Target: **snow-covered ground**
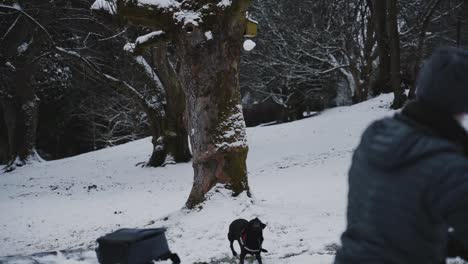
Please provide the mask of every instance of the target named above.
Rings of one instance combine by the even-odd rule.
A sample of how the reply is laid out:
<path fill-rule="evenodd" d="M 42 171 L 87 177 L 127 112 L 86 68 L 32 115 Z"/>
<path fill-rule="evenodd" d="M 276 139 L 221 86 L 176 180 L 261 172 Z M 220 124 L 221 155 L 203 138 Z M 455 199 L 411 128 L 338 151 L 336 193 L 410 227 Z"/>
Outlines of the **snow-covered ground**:
<path fill-rule="evenodd" d="M 356 146 L 364 129 L 374 120 L 393 113 L 389 108 L 392 96 L 385 95 L 357 105 L 331 109 L 311 118 L 286 124 L 248 129 L 249 151 L 248 161 L 249 181 L 253 195 L 252 199 L 242 195 L 234 200 L 224 188 L 212 191 L 200 210 L 188 211 L 181 209 L 190 191 L 193 174 L 190 163 L 157 168 L 141 168 L 134 164 L 148 160 L 152 145 L 149 138 L 67 159 L 34 164 L 0 176 L 0 256 L 25 255 L 40 252 L 93 247 L 95 239 L 108 232 L 125 227 L 168 227 L 167 235 L 171 250 L 179 254 L 183 263 L 207 262 L 226 263 L 236 263 L 231 255 L 227 238 L 227 230 L 230 222 L 237 218 L 251 219 L 258 216 L 266 224 L 264 246 L 270 253 L 263 254 L 264 264 L 297 264 L 332 263 L 334 250 L 345 224 L 345 212 L 347 188 L 347 172 L 353 150 Z M 43 263 L 97 263 L 91 250 L 84 254 L 83 261 L 69 260 L 62 256 L 47 256 Z"/>

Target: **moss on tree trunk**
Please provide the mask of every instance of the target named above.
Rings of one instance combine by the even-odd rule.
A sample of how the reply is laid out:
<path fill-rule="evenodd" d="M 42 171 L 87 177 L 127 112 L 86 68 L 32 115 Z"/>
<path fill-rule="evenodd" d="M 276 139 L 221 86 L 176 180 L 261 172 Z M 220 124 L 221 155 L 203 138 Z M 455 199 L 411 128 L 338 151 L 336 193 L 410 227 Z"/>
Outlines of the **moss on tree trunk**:
<path fill-rule="evenodd" d="M 247 176 L 246 161 L 248 150 L 246 139 L 245 124 L 242 113 L 239 86 L 239 62 L 242 39 L 242 26 L 240 22 L 227 32 L 219 31 L 214 34 L 216 37 L 200 45 L 195 45 L 192 41 L 202 37 L 203 32 L 195 30 L 192 38 L 178 44 L 183 47 L 181 56 L 182 60 L 180 75 L 186 95 L 189 117 L 189 130 L 192 131 L 191 140 L 193 154 L 194 182 L 187 204 L 190 208 L 204 200 L 204 195 L 215 185 L 219 183 L 224 184 L 236 195 L 249 190 Z"/>

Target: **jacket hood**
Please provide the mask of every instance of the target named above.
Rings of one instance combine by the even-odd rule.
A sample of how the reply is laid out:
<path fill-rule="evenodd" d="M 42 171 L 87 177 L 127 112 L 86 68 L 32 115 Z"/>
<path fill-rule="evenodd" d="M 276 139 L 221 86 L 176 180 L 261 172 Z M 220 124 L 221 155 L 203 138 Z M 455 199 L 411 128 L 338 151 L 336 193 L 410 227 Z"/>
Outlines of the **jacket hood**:
<path fill-rule="evenodd" d="M 426 131 L 422 128 L 418 128 L 416 124 L 411 124 L 412 121 L 405 117 L 398 114 L 393 118 L 388 118 L 381 120 L 375 122 L 367 128 L 363 135 L 360 146 L 362 153 L 366 157 L 369 162 L 381 167 L 388 169 L 394 168 L 396 169 L 416 161 L 428 155 L 449 151 L 454 152 L 462 150 L 457 145 L 443 138 L 431 136 L 429 131 Z"/>

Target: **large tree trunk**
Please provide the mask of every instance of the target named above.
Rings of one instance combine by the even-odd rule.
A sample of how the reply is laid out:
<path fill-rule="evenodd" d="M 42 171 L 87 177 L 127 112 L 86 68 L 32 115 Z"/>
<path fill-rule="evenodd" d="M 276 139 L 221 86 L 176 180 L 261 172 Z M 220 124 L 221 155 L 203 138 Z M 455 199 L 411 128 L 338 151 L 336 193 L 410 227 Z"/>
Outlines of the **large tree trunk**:
<path fill-rule="evenodd" d="M 390 69 L 391 83 L 394 93 L 394 101 L 392 107 L 395 109 L 401 108 L 405 102 L 406 98 L 404 91 L 401 85 L 400 64 L 400 43 L 398 27 L 397 14 L 398 13 L 397 6 L 397 0 L 387 0 L 388 19 L 387 22 L 390 46 L 390 59 L 391 65 Z"/>
<path fill-rule="evenodd" d="M 35 149 L 37 127 L 38 115 L 38 104 L 39 100 L 33 95 L 31 96 L 15 96 L 14 98 L 6 100 L 2 99 L 3 114 L 7 131 L 8 145 L 8 159 L 6 171 L 14 170 L 17 166 L 21 166 L 26 164 L 31 161 L 39 161 L 41 160 Z"/>
<path fill-rule="evenodd" d="M 218 183 L 224 184 L 236 194 L 249 190 L 247 178 L 246 160 L 248 149 L 246 139 L 245 123 L 243 117 L 240 98 L 239 81 L 239 72 L 240 52 L 243 35 L 243 25 L 239 22 L 229 28 L 224 27 L 223 31 L 217 32 L 216 37 L 204 45 L 194 46 L 191 39 L 187 39 L 180 44 L 182 61 L 180 74 L 186 95 L 189 117 L 189 128 L 191 132 L 191 141 L 193 154 L 194 180 L 193 187 L 186 205 L 191 208 L 204 200 L 204 195 L 214 186 Z M 192 38 L 203 37 L 203 32 L 197 30 L 191 34 L 200 34 Z"/>
<path fill-rule="evenodd" d="M 209 0 L 197 1 L 171 2 L 168 6 L 154 5 L 146 5 L 137 1 L 128 1 L 118 0 L 118 15 L 134 23 L 161 30 L 142 43 L 137 42 L 135 49 L 158 45 L 162 42 L 172 41 L 176 46 L 176 51 L 180 65 L 177 70 L 186 98 L 186 105 L 188 112 L 188 125 L 193 155 L 194 183 L 186 205 L 191 208 L 203 201 L 207 192 L 218 183 L 223 184 L 236 195 L 249 190 L 247 178 L 246 160 L 248 151 L 244 119 L 242 113 L 239 84 L 239 73 L 240 53 L 246 21 L 245 15 L 251 0 L 213 1 Z"/>
<path fill-rule="evenodd" d="M 191 159 L 191 155 L 188 142 L 187 119 L 185 96 L 180 83 L 167 55 L 167 46 L 164 44 L 153 49 L 153 63 L 156 67 L 157 73 L 163 85 L 165 91 L 166 103 L 165 115 L 161 121 L 159 132 L 159 137 L 153 136 L 153 142 L 155 149 L 148 165 L 153 166 L 158 166 L 173 162 L 186 162 Z"/>
<path fill-rule="evenodd" d="M 392 92 L 392 88 L 390 82 L 390 68 L 391 62 L 390 51 L 390 47 L 387 29 L 387 10 L 386 1 L 380 0 L 373 0 L 373 9 L 375 21 L 375 30 L 378 47 L 379 59 L 379 74 L 377 80 L 372 87 L 373 95 L 377 95 L 383 92 L 386 93 Z"/>
<path fill-rule="evenodd" d="M 30 161 L 41 161 L 35 149 L 38 118 L 38 112 L 39 100 L 36 95 L 31 81 L 35 65 L 34 58 L 39 54 L 43 36 L 35 33 L 35 26 L 27 18 L 22 18 L 18 20 L 17 25 L 11 33 L 7 35 L 0 45 L 1 50 L 5 52 L 4 61 L 0 61 L 0 63 L 10 65 L 10 70 L 2 75 L 2 89 L 0 101 L 3 109 L 3 118 L 7 133 L 8 151 L 8 159 L 6 171 L 14 170 L 18 166 L 24 165 Z"/>

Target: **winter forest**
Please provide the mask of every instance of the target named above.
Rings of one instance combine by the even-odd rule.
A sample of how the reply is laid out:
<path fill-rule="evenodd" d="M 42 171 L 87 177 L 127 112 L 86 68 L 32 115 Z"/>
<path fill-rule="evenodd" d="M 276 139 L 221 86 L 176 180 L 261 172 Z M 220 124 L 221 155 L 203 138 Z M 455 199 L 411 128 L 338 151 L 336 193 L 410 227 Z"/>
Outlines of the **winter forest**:
<path fill-rule="evenodd" d="M 340 245 L 340 236 L 346 226 L 347 176 L 353 153 L 366 127 L 375 120 L 392 115 L 415 97 L 417 75 L 431 53 L 438 47 L 468 48 L 468 0 L 95 0 L 0 0 L 0 263 L 68 263 L 97 264 L 95 239 L 121 228 L 165 228 L 168 245 L 184 263 L 230 264 L 240 262 L 231 252 L 227 236 L 230 222 L 238 218 L 252 219 L 257 217 L 265 224 L 263 264 L 331 264 Z M 246 263 L 257 263 L 256 257 L 246 257 Z"/>

